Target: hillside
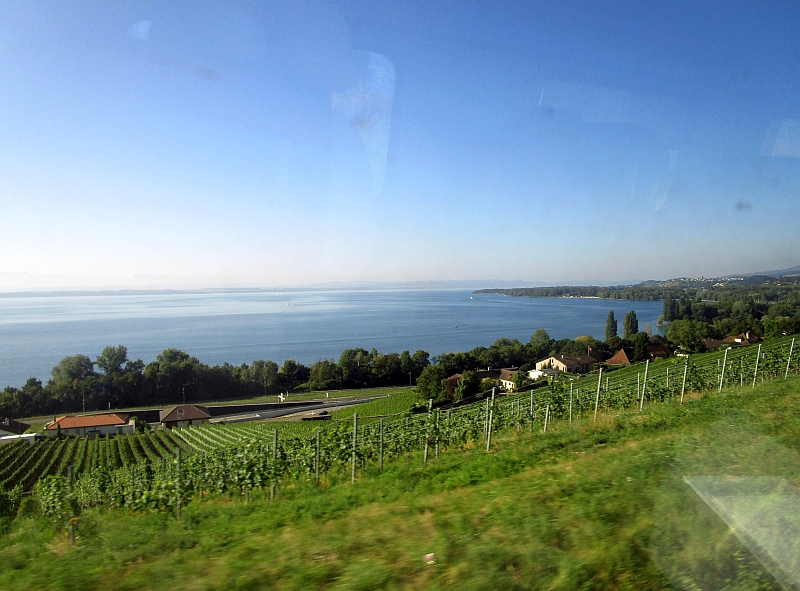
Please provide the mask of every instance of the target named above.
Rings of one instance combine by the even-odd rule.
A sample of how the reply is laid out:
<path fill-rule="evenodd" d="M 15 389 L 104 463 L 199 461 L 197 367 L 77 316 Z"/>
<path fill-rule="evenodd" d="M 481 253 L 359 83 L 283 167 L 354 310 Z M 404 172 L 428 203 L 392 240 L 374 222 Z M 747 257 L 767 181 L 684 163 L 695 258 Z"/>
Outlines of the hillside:
<path fill-rule="evenodd" d="M 383 473 L 369 463 L 353 487 L 345 470 L 331 472 L 321 490 L 301 480 L 283 488 L 273 506 L 263 494 L 255 492 L 249 502 L 225 494 L 190 503 L 178 522 L 169 513 L 86 510 L 80 519 L 76 546 L 41 517 L 17 518 L 0 544 L 0 588 L 109 589 L 168 588 L 241 589 L 373 588 L 558 589 L 592 588 L 641 589 L 681 588 L 778 589 L 771 576 L 682 479 L 686 476 L 778 476 L 796 487 L 800 480 L 800 419 L 794 411 L 800 401 L 800 379 L 794 377 L 749 388 L 740 388 L 661 404 L 645 405 L 644 410 L 602 415 L 594 425 L 590 415 L 571 424 L 564 419 L 550 425 L 547 433 L 505 430 L 487 455 L 480 445 L 448 452 L 424 465 L 419 454 L 389 462 Z"/>

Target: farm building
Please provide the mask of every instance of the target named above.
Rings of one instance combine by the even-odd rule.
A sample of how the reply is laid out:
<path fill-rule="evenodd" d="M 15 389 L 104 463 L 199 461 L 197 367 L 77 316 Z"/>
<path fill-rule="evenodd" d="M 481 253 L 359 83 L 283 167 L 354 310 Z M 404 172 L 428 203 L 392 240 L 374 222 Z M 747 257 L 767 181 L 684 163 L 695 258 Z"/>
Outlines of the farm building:
<path fill-rule="evenodd" d="M 503 369 L 500 373 L 500 383 L 503 389 L 509 392 L 514 392 L 516 388 L 515 380 L 521 375 L 519 371 L 515 370 L 507 369 Z"/>
<path fill-rule="evenodd" d="M 29 424 L 14 420 L 10 418 L 6 418 L 0 417 L 0 436 L 21 435 L 31 426 Z"/>
<path fill-rule="evenodd" d="M 54 436 L 58 434 L 66 435 L 89 436 L 133 433 L 135 429 L 134 424 L 128 413 L 105 413 L 96 415 L 74 416 L 65 416 L 57 417 L 45 426 L 47 435 Z"/>
<path fill-rule="evenodd" d="M 561 354 L 557 354 L 553 356 L 536 363 L 536 370 L 542 370 L 550 368 L 558 370 L 567 373 L 573 373 L 577 374 L 584 373 L 589 373 L 599 361 L 593 357 L 588 355 L 574 356 L 569 356 Z"/>
<path fill-rule="evenodd" d="M 211 417 L 207 408 L 190 404 L 180 404 L 160 411 L 159 415 L 160 421 L 162 426 L 167 428 L 195 426 L 208 423 Z"/>

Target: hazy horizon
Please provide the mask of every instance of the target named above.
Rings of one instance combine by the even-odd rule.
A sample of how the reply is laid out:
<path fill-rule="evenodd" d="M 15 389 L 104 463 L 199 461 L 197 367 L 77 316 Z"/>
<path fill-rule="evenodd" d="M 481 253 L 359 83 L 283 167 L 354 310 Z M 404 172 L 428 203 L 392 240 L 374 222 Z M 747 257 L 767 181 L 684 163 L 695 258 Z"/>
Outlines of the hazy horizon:
<path fill-rule="evenodd" d="M 0 5 L 0 204 L 0 290 L 243 287 L 287 288 L 334 282 L 518 281 L 528 285 L 615 283 L 678 277 L 711 277 L 792 267 L 800 250 L 800 109 L 797 104 L 800 6 L 676 2 L 658 6 L 639 3 L 395 3 L 304 0 L 286 5 L 249 0 L 156 4 L 125 0 L 114 4 L 9 1 Z"/>

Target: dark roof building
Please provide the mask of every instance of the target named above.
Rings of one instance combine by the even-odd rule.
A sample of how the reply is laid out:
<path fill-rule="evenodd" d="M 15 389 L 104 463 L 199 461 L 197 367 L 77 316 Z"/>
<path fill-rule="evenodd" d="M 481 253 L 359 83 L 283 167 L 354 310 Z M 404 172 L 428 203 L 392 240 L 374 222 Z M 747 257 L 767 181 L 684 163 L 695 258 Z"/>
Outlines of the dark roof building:
<path fill-rule="evenodd" d="M 661 345 L 648 346 L 648 352 L 652 360 L 659 359 L 666 359 L 673 356 L 673 352 L 665 346 Z"/>
<path fill-rule="evenodd" d="M 169 428 L 203 424 L 208 422 L 211 416 L 207 408 L 190 404 L 180 404 L 160 411 L 159 416 L 160 421 L 164 426 Z"/>
<path fill-rule="evenodd" d="M 707 337 L 703 339 L 706 350 L 713 351 L 723 346 L 727 345 L 726 341 L 722 340 L 714 339 Z"/>
<path fill-rule="evenodd" d="M 570 356 L 561 354 L 557 354 L 547 358 L 536 363 L 536 369 L 541 371 L 550 368 L 555 369 L 567 373 L 586 373 L 591 372 L 598 360 L 590 355 Z"/>
<path fill-rule="evenodd" d="M 13 435 L 20 435 L 26 432 L 30 427 L 30 425 L 26 423 L 7 418 L 0 417 L 0 435 L 10 434 Z"/>
<path fill-rule="evenodd" d="M 748 345 L 762 342 L 763 339 L 749 331 L 738 335 L 732 336 L 727 337 L 723 342 L 735 345 Z"/>

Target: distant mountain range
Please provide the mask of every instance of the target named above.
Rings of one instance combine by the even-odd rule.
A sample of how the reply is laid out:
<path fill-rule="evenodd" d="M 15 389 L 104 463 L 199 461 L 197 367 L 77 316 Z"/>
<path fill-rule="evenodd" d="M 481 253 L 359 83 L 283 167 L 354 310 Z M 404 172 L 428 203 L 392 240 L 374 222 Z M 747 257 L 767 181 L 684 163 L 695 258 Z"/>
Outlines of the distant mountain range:
<path fill-rule="evenodd" d="M 800 274 L 800 264 L 790 268 L 779 270 L 769 271 L 765 271 L 754 273 L 750 273 L 737 275 L 742 277 L 763 276 L 776 277 L 798 275 Z"/>

